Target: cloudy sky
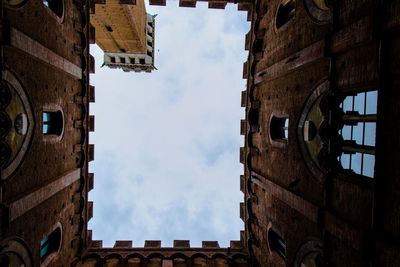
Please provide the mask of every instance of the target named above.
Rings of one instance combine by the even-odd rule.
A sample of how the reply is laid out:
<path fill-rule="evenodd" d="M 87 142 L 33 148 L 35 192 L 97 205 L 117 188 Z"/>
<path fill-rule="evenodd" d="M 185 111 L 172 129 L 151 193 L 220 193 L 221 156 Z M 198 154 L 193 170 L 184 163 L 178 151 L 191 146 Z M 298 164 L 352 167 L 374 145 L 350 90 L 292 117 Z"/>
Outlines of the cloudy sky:
<path fill-rule="evenodd" d="M 242 79 L 242 66 L 248 55 L 244 48 L 244 37 L 250 26 L 246 19 L 246 13 L 238 11 L 236 5 L 228 5 L 225 10 L 210 10 L 205 3 L 198 3 L 197 9 L 178 8 L 178 1 L 168 1 L 167 7 L 147 6 L 147 13 L 158 14 L 156 21 L 156 55 L 155 64 L 158 69 L 152 73 L 126 73 L 121 70 L 112 70 L 105 67 L 101 68 L 103 52 L 96 46 L 91 46 L 91 53 L 96 57 L 96 74 L 91 76 L 91 82 L 96 88 L 96 103 L 90 105 L 90 113 L 95 115 L 95 133 L 90 135 L 90 143 L 95 143 L 95 159 L 90 165 L 90 171 L 95 173 L 95 187 L 88 197 L 94 202 L 94 216 L 88 225 L 93 231 L 93 239 L 102 239 L 105 246 L 112 246 L 115 240 L 133 240 L 134 246 L 143 246 L 145 239 L 162 240 L 162 246 L 171 246 L 174 239 L 191 239 L 191 246 L 201 246 L 201 240 L 218 240 L 221 246 L 229 246 L 229 240 L 238 240 L 243 224 L 239 217 L 239 202 L 243 201 L 243 195 L 239 189 L 239 177 L 243 172 L 243 167 L 239 162 L 239 147 L 243 145 L 243 137 L 239 135 L 240 121 L 244 116 L 244 111 L 240 106 L 241 91 L 245 88 L 246 81 Z"/>

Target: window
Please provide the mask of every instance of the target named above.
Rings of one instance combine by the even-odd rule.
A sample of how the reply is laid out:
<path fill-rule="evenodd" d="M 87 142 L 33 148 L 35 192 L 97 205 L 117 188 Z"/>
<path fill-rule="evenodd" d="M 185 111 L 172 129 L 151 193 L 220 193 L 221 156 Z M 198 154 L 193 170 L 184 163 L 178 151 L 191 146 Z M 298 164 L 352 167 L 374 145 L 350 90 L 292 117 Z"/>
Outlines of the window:
<path fill-rule="evenodd" d="M 288 139 L 289 119 L 285 117 L 278 117 L 274 116 L 271 118 L 270 129 L 270 135 L 272 140 L 276 140 L 277 141 L 282 140 L 286 140 Z"/>
<path fill-rule="evenodd" d="M 346 96 L 340 106 L 343 112 L 341 120 L 343 127 L 338 131 L 343 138 L 342 153 L 338 158 L 343 168 L 364 176 L 373 177 L 374 173 L 375 157 L 376 116 L 377 108 L 377 91 L 362 92 L 354 95 Z"/>
<path fill-rule="evenodd" d="M 126 62 L 125 58 L 122 58 L 121 56 L 120 61 L 122 64 L 125 64 Z"/>
<path fill-rule="evenodd" d="M 62 228 L 58 227 L 56 229 L 51 232 L 48 236 L 43 237 L 40 243 L 40 255 L 41 261 L 44 261 L 47 257 L 53 253 L 58 252 L 59 249 L 61 244 L 61 229 Z"/>
<path fill-rule="evenodd" d="M 49 112 L 45 111 L 47 112 L 43 112 L 43 126 L 42 130 L 44 135 L 56 135 L 60 136 L 62 134 L 63 130 L 63 116 L 61 112 L 62 111 Z"/>
<path fill-rule="evenodd" d="M 270 228 L 268 231 L 268 244 L 271 251 L 272 252 L 277 252 L 281 257 L 285 259 L 286 257 L 286 242 L 274 231 Z"/>
<path fill-rule="evenodd" d="M 43 4 L 47 7 L 56 15 L 61 18 L 63 16 L 64 6 L 63 0 L 43 0 Z"/>
<path fill-rule="evenodd" d="M 116 62 L 115 57 L 110 57 L 110 59 L 111 63 L 115 63 Z"/>
<path fill-rule="evenodd" d="M 276 28 L 278 29 L 285 25 L 288 22 L 294 17 L 295 11 L 295 4 L 294 0 L 289 0 L 285 1 L 279 5 L 276 17 Z"/>

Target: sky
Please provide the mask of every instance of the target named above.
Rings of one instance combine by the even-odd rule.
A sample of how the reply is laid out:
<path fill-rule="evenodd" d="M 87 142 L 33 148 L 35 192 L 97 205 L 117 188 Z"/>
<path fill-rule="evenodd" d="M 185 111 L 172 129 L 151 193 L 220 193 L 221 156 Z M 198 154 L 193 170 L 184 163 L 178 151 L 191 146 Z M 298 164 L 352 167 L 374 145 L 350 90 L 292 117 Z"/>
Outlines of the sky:
<path fill-rule="evenodd" d="M 243 201 L 243 195 L 240 191 L 240 176 L 243 172 L 243 166 L 239 161 L 239 149 L 245 141 L 240 134 L 240 120 L 244 118 L 244 110 L 240 104 L 241 94 L 247 83 L 242 77 L 242 69 L 248 53 L 244 50 L 246 34 L 251 26 L 246 20 L 246 12 L 237 11 L 237 6 L 228 4 L 225 10 L 208 9 L 206 3 L 197 3 L 197 8 L 178 8 L 178 1 L 167 1 L 167 7 L 147 6 L 147 13 L 157 14 L 155 34 L 155 66 L 159 69 L 149 73 L 124 72 L 120 69 L 99 68 L 103 61 L 103 53 L 96 45 L 91 46 L 91 53 L 96 59 L 95 75 L 91 75 L 91 83 L 96 89 L 96 102 L 90 105 L 90 113 L 95 116 L 95 132 L 90 134 L 89 142 L 95 144 L 95 160 L 88 166 L 95 176 L 94 190 L 89 193 L 89 200 L 94 202 L 94 214 L 88 228 L 93 230 L 93 239 L 103 240 L 103 247 L 113 246 L 115 240 L 133 240 L 133 246 L 142 247 L 145 240 L 162 240 L 162 246 L 172 246 L 174 239 L 190 240 L 192 248 L 201 246 L 201 240 L 218 240 L 221 247 L 229 246 L 229 240 L 240 240 L 240 232 L 244 227 L 239 215 L 239 203 Z"/>

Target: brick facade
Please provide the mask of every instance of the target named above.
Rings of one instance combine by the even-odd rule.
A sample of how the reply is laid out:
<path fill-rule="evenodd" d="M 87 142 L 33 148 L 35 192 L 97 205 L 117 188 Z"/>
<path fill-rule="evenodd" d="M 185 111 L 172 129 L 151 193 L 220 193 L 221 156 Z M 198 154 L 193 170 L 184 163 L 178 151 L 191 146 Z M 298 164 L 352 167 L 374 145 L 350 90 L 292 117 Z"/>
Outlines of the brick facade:
<path fill-rule="evenodd" d="M 175 240 L 173 247 L 163 247 L 160 241 L 148 240 L 142 248 L 126 240 L 117 241 L 113 248 L 102 248 L 102 241 L 92 239 L 87 224 L 93 214 L 93 203 L 88 201 L 88 191 L 93 190 L 94 176 L 88 172 L 88 162 L 94 159 L 94 146 L 89 144 L 88 133 L 94 130 L 94 117 L 89 116 L 89 102 L 95 101 L 95 88 L 88 82 L 95 63 L 89 54 L 89 44 L 94 42 L 94 28 L 90 26 L 90 14 L 101 1 L 68 0 L 43 3 L 30 0 L 14 0 L 1 3 L 1 56 L 0 113 L 1 117 L 0 154 L 1 173 L 0 188 L 0 265 L 51 266 L 268 266 L 400 266 L 400 167 L 399 109 L 400 59 L 400 1 L 334 1 L 328 6 L 325 1 L 303 0 L 208 1 L 209 8 L 224 8 L 227 3 L 237 4 L 239 10 L 245 10 L 251 23 L 250 33 L 243 37 L 249 56 L 244 65 L 243 76 L 247 81 L 247 88 L 242 94 L 242 105 L 245 109 L 245 119 L 239 123 L 246 144 L 240 150 L 240 160 L 244 165 L 244 173 L 240 178 L 244 201 L 240 206 L 240 216 L 246 224 L 240 240 L 231 242 L 228 248 L 220 248 L 217 241 L 204 241 L 201 248 L 193 248 L 187 240 Z M 376 137 L 373 145 L 358 145 L 344 140 L 343 126 L 351 120 L 376 123 Z M 365 92 L 377 92 L 377 113 L 373 114 L 344 113 L 344 99 Z M 373 156 L 372 177 L 346 169 L 340 160 L 346 150 Z M 196 7 L 196 0 L 180 0 L 181 7 Z M 61 121 L 61 132 L 52 132 L 46 126 L 57 127 Z M 153 0 L 150 4 L 165 5 L 166 1 Z"/>

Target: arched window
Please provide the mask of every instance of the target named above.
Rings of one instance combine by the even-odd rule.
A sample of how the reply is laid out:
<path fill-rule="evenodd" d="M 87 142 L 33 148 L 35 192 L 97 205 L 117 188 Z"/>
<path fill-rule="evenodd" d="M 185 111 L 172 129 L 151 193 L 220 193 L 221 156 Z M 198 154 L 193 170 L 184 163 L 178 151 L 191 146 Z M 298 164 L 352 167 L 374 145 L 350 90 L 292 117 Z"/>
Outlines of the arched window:
<path fill-rule="evenodd" d="M 58 251 L 61 245 L 61 228 L 57 227 L 48 235 L 43 237 L 40 243 L 40 257 L 42 262 L 50 255 L 53 253 L 59 252 Z"/>
<path fill-rule="evenodd" d="M 289 123 L 289 118 L 287 117 L 282 117 L 272 116 L 270 123 L 270 135 L 272 140 L 279 141 L 283 141 L 288 139 Z"/>
<path fill-rule="evenodd" d="M 295 13 L 295 1 L 293 0 L 288 0 L 284 1 L 279 5 L 276 16 L 276 28 L 278 29 L 285 25 L 287 23 L 294 17 Z"/>
<path fill-rule="evenodd" d="M 351 93 L 339 92 L 335 93 L 329 90 L 329 82 L 325 81 L 317 86 L 306 102 L 305 107 L 299 120 L 297 135 L 299 139 L 305 141 L 299 143 L 307 165 L 315 176 L 323 181 L 327 171 L 342 172 L 361 175 L 367 177 L 374 177 L 376 128 L 377 114 L 377 104 L 378 90 L 371 88 L 366 88 L 362 91 Z"/>
<path fill-rule="evenodd" d="M 313 20 L 318 23 L 325 23 L 330 21 L 331 19 L 332 14 L 331 5 L 331 1 L 329 0 L 304 0 L 305 6 L 307 11 Z"/>
<path fill-rule="evenodd" d="M 268 231 L 268 244 L 271 251 L 271 252 L 275 252 L 278 253 L 284 260 L 286 257 L 286 243 L 281 236 L 280 236 L 274 231 L 270 228 Z"/>
<path fill-rule="evenodd" d="M 63 16 L 64 10 L 64 5 L 63 0 L 43 0 L 43 4 L 48 8 L 56 15 L 60 18 Z"/>
<path fill-rule="evenodd" d="M 377 110 L 377 91 L 360 92 L 354 95 L 346 96 L 340 106 L 343 112 L 341 119 L 341 123 L 342 127 L 339 132 L 343 139 L 342 152 L 338 159 L 344 169 L 347 169 L 364 176 L 373 177 L 374 173 L 375 157 L 375 149 Z"/>
<path fill-rule="evenodd" d="M 12 267 L 17 266 L 32 267 L 33 265 L 32 260 L 29 249 L 26 245 L 24 241 L 18 238 L 19 239 L 10 239 L 4 242 L 4 241 L 0 243 L 0 267 Z"/>
<path fill-rule="evenodd" d="M 63 130 L 63 116 L 61 111 L 44 111 L 43 114 L 43 126 L 42 131 L 44 135 L 56 135 L 60 136 L 62 134 Z"/>

